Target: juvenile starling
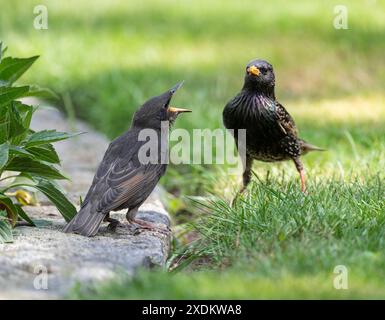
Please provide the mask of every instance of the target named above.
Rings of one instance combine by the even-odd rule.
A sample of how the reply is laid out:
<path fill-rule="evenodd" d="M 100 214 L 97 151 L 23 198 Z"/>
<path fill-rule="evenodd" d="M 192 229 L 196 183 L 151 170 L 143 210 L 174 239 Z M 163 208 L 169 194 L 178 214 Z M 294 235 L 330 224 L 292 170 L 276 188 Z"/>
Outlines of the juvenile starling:
<path fill-rule="evenodd" d="M 306 191 L 304 168 L 302 163 L 299 157 L 310 151 L 317 150 L 324 150 L 306 142 L 298 137 L 298 132 L 293 119 L 283 106 L 276 100 L 274 91 L 275 87 L 275 77 L 272 65 L 266 61 L 262 60 L 254 60 L 247 64 L 243 88 L 232 100 L 228 102 L 223 111 L 223 121 L 226 128 L 234 130 L 234 136 L 236 144 L 239 150 L 238 139 L 238 129 L 246 129 L 246 156 L 243 175 L 243 185 L 241 192 L 246 188 L 250 181 L 252 164 L 253 160 L 257 160 L 267 162 L 274 162 L 292 159 L 300 175 L 302 193 Z"/>
<path fill-rule="evenodd" d="M 64 232 L 72 232 L 87 236 L 94 236 L 98 231 L 102 221 L 110 222 L 109 228 L 115 229 L 119 222 L 109 216 L 110 211 L 127 210 L 126 218 L 131 223 L 135 223 L 144 229 L 158 229 L 153 224 L 135 218 L 138 209 L 151 193 L 166 170 L 167 165 L 161 161 L 161 145 L 168 142 L 168 134 L 161 134 L 161 121 L 173 122 L 181 112 L 190 112 L 190 110 L 176 108 L 169 106 L 172 97 L 182 84 L 182 82 L 164 93 L 149 100 L 140 107 L 135 114 L 130 129 L 125 133 L 111 142 L 97 171 L 79 212 L 65 227 Z M 143 161 L 139 155 L 141 147 L 149 141 L 139 137 L 140 131 L 151 128 L 151 132 L 155 132 L 158 140 L 156 145 L 157 161 Z"/>

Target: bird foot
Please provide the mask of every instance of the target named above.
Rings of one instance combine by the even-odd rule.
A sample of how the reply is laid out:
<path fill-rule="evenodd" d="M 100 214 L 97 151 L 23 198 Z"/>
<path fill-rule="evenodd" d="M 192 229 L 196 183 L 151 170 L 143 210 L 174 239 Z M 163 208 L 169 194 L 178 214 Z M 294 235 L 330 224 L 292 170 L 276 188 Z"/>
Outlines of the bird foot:
<path fill-rule="evenodd" d="M 118 221 L 112 221 L 114 222 L 110 222 L 107 227 L 107 231 L 108 230 L 112 232 L 115 232 L 117 228 L 117 227 L 123 225 Z"/>
<path fill-rule="evenodd" d="M 171 233 L 171 229 L 167 226 L 165 227 L 161 227 L 158 225 L 154 223 L 138 219 L 133 219 L 129 221 L 130 223 L 130 225 L 136 225 L 136 233 L 140 233 L 143 231 L 147 230 L 149 231 L 153 231 L 167 235 L 168 235 Z"/>
<path fill-rule="evenodd" d="M 104 220 L 105 222 L 109 222 L 109 226 L 108 224 L 107 229 L 108 230 L 112 232 L 115 232 L 117 227 L 122 224 L 120 222 L 120 221 L 116 219 L 111 218 L 108 213 Z"/>

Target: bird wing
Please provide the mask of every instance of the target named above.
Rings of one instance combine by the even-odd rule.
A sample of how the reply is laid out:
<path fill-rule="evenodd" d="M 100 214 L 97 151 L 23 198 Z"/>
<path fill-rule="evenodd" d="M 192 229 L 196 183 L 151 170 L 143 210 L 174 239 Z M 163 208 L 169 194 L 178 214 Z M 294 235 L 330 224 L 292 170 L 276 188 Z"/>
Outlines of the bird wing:
<path fill-rule="evenodd" d="M 134 131 L 129 131 L 124 135 L 119 137 L 112 142 L 105 153 L 104 157 L 97 170 L 90 188 L 82 204 L 82 208 L 86 206 L 88 202 L 92 202 L 98 212 L 107 212 L 112 210 L 129 201 L 134 201 L 139 204 L 144 201 L 155 186 L 160 177 L 164 173 L 165 165 L 161 164 L 143 164 L 137 159 L 138 151 L 145 141 L 139 141 Z"/>
<path fill-rule="evenodd" d="M 103 180 L 102 193 L 98 192 L 100 195 L 97 211 L 102 212 L 108 212 L 118 208 L 124 204 L 129 203 L 126 207 L 134 207 L 141 204 L 148 196 L 152 191 L 162 175 L 164 174 L 165 165 L 159 164 L 155 164 L 139 165 L 131 160 L 127 162 L 126 159 L 120 159 L 115 162 L 109 173 Z"/>
<path fill-rule="evenodd" d="M 298 136 L 298 131 L 296 127 L 295 123 L 292 117 L 291 116 L 282 105 L 278 102 L 276 102 L 276 109 L 277 121 L 280 127 L 285 134 L 289 134 L 291 135 Z"/>
<path fill-rule="evenodd" d="M 94 177 L 91 185 L 89 189 L 85 198 L 82 203 L 82 208 L 86 206 L 94 192 L 100 181 L 108 174 L 112 167 L 114 160 L 118 158 L 121 151 L 122 144 L 119 143 L 119 138 L 110 143 L 108 147 L 100 164 L 99 165 Z"/>
<path fill-rule="evenodd" d="M 241 93 L 239 93 L 227 103 L 222 113 L 224 126 L 228 129 L 235 129 L 238 127 L 238 123 L 236 118 L 235 115 L 238 106 L 242 104 L 245 100 L 245 96 Z"/>

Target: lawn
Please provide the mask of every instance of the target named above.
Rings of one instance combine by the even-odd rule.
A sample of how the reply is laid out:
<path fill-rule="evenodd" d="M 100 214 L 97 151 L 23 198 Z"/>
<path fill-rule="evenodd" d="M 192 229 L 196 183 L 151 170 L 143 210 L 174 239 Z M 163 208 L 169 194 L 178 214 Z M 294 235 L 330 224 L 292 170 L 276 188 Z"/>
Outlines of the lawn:
<path fill-rule="evenodd" d="M 385 287 L 384 203 L 385 89 L 385 5 L 379 1 L 348 1 L 348 30 L 338 30 L 333 27 L 333 8 L 339 1 L 225 1 L 88 1 L 39 1 L 47 6 L 49 15 L 49 30 L 34 30 L 33 25 L 35 1 L 13 1 L 0 4 L 0 37 L 9 47 L 9 53 L 16 56 L 42 55 L 39 60 L 22 80 L 49 87 L 61 95 L 59 106 L 68 112 L 72 112 L 112 138 L 124 131 L 130 124 L 132 114 L 144 100 L 165 90 L 181 80 L 185 80 L 184 88 L 175 96 L 174 104 L 195 111 L 178 119 L 176 126 L 182 128 L 222 128 L 221 112 L 225 104 L 241 87 L 245 63 L 255 57 L 265 58 L 274 65 L 277 79 L 276 95 L 296 120 L 302 137 L 316 145 L 326 148 L 327 152 L 309 154 L 303 158 L 309 180 L 309 194 L 306 198 L 300 193 L 297 174 L 292 163 L 272 164 L 255 163 L 256 176 L 248 192 L 232 209 L 228 204 L 239 184 L 238 176 L 226 174 L 225 165 L 190 165 L 172 166 L 161 182 L 171 192 L 166 196 L 180 235 L 175 242 L 172 266 L 177 261 L 190 261 L 176 258 L 178 253 L 201 257 L 187 266 L 182 264 L 172 276 L 164 271 L 145 272 L 136 280 L 125 279 L 115 283 L 103 285 L 91 291 L 76 290 L 73 297 L 233 298 L 371 298 L 384 297 Z M 333 270 L 336 265 L 345 265 L 349 272 L 349 290 L 334 290 L 333 285 Z M 228 290 L 223 290 L 223 280 L 228 284 Z M 167 290 L 159 289 L 169 282 Z"/>

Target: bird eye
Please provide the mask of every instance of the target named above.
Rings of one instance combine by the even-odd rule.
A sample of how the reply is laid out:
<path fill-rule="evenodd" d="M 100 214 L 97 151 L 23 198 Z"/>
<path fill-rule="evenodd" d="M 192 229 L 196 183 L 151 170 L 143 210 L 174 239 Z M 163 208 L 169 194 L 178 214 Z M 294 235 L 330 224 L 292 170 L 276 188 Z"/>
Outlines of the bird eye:
<path fill-rule="evenodd" d="M 264 74 L 266 74 L 268 70 L 264 67 L 260 67 L 259 70 Z"/>

